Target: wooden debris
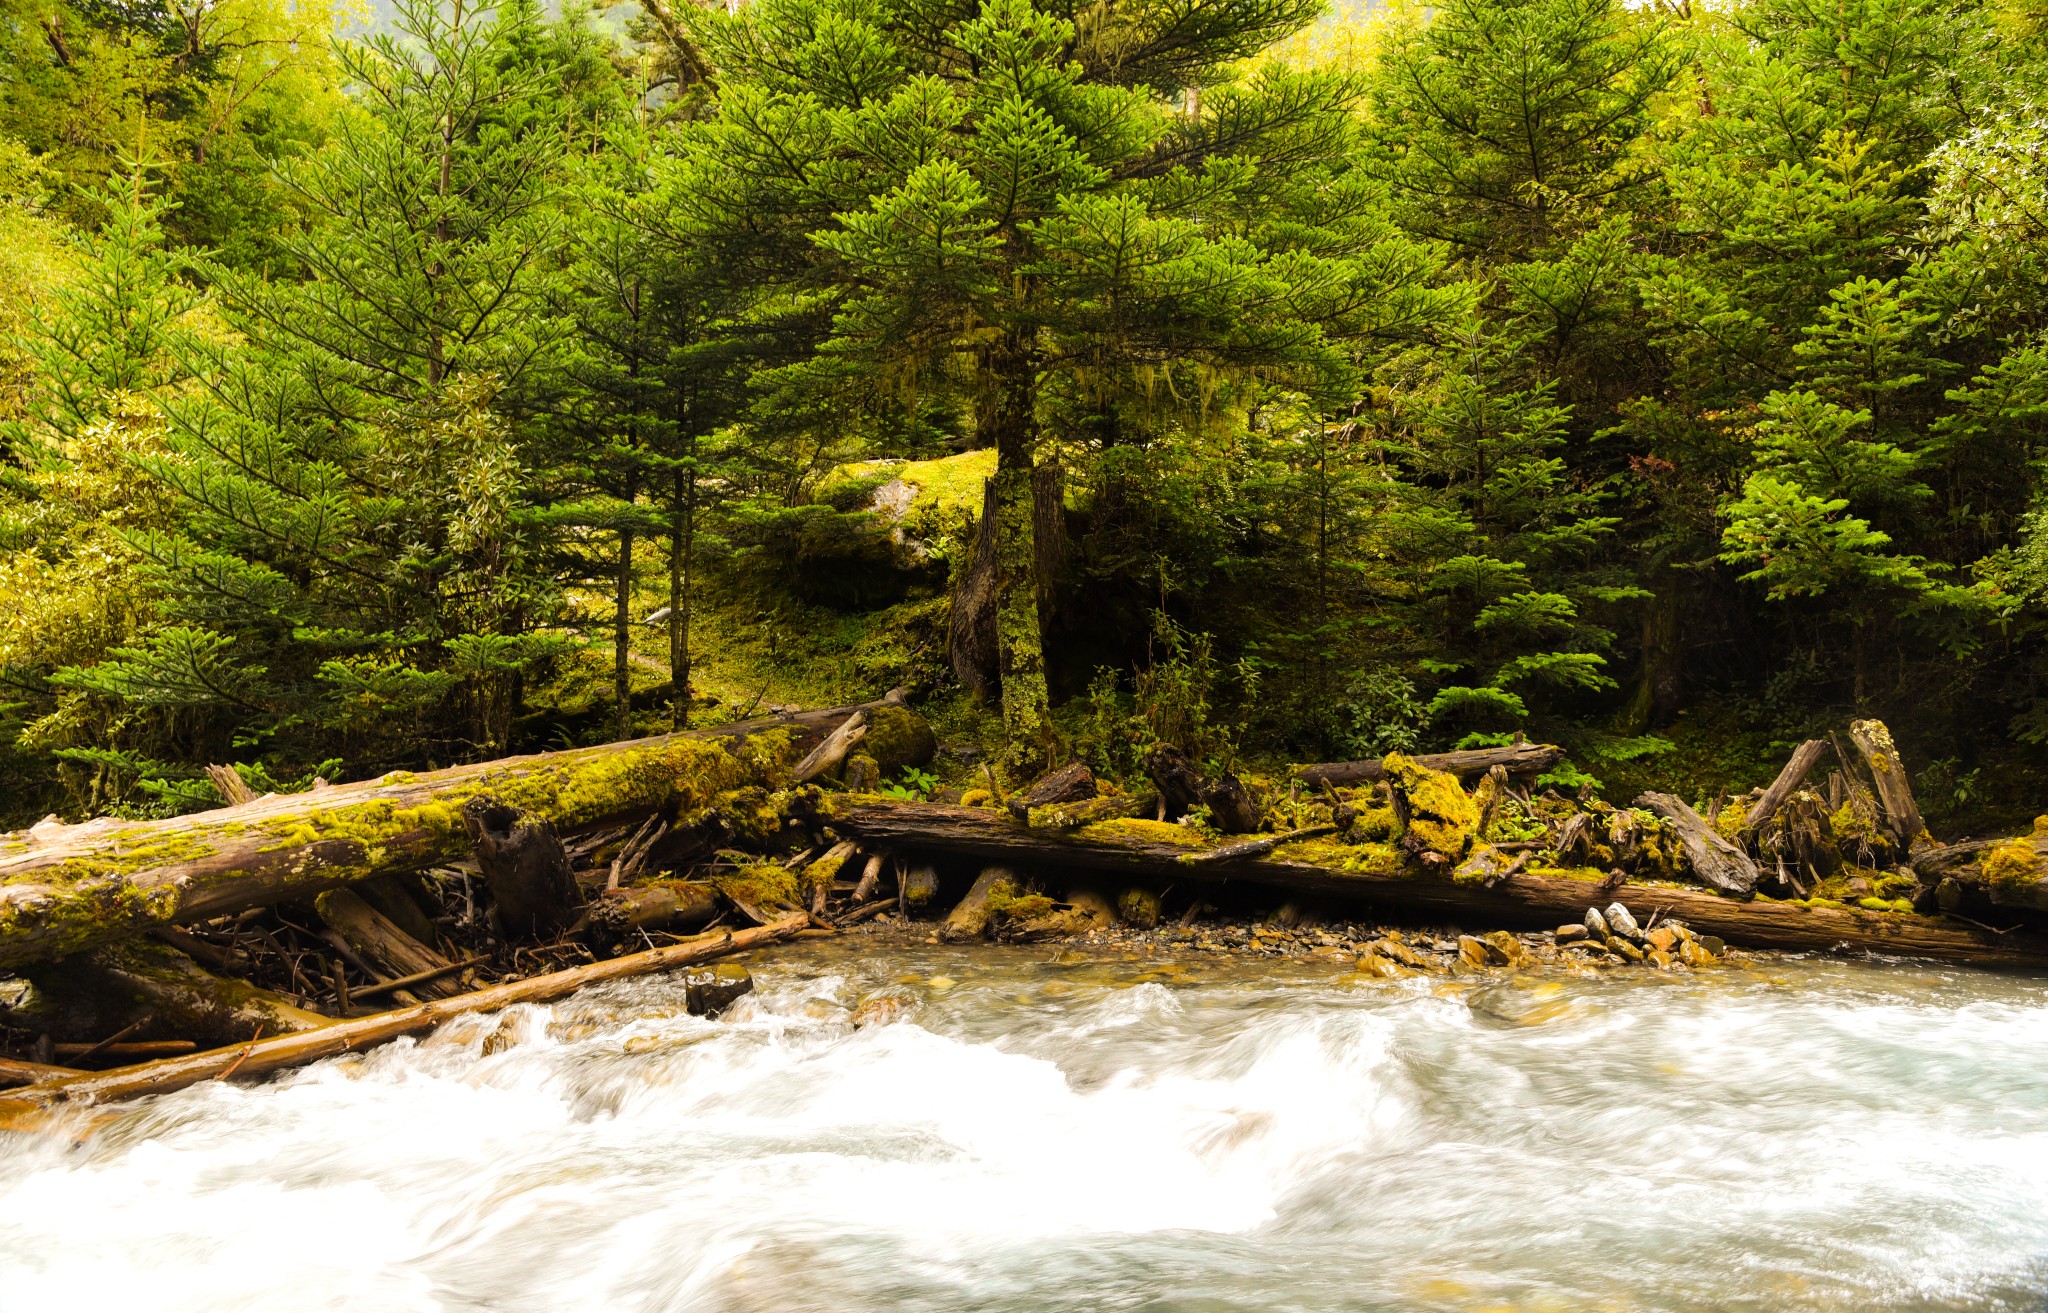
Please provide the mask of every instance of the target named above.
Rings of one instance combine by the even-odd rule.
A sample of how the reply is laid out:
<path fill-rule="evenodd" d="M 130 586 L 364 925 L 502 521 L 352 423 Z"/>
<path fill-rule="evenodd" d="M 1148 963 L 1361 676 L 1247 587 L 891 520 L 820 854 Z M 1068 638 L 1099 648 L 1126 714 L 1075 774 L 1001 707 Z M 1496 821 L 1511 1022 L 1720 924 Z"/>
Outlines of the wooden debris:
<path fill-rule="evenodd" d="M 1564 756 L 1563 749 L 1554 745 L 1527 743 L 1516 743 L 1499 747 L 1416 755 L 1411 759 L 1423 767 L 1467 778 L 1485 774 L 1495 765 L 1501 766 L 1511 775 L 1535 775 L 1557 764 Z M 1386 777 L 1382 759 L 1297 766 L 1294 771 L 1295 777 L 1311 785 L 1326 783 L 1339 787 L 1378 782 Z"/>
<path fill-rule="evenodd" d="M 503 935 L 516 938 L 549 937 L 573 923 L 578 912 L 579 894 L 567 853 L 552 824 L 546 818 L 509 805 L 487 794 L 467 799 L 461 813 L 473 845 L 475 856 L 492 898 L 492 917 Z"/>
<path fill-rule="evenodd" d="M 1752 840 L 1801 785 L 1828 750 L 1827 741 L 1813 738 L 1800 744 L 1776 778 L 1746 814 L 1742 827 L 1743 835 Z"/>
<path fill-rule="evenodd" d="M 1032 809 L 1060 803 L 1070 803 L 1097 797 L 1097 783 L 1092 773 L 1084 763 L 1076 761 L 1045 774 L 1020 793 L 1011 796 L 1004 804 L 1013 816 L 1024 820 Z"/>
<path fill-rule="evenodd" d="M 1850 739 L 1873 783 L 1880 821 L 1889 832 L 1899 852 L 1904 853 L 1927 840 L 1926 828 L 1912 793 L 1908 775 L 1887 727 L 1879 720 L 1864 720 L 1851 723 L 1849 733 Z"/>
<path fill-rule="evenodd" d="M 423 992 L 430 996 L 445 997 L 460 992 L 460 987 L 443 977 L 452 973 L 444 970 L 452 965 L 445 956 L 409 936 L 350 889 L 337 889 L 321 894 L 314 903 L 321 919 L 359 955 L 378 968 L 379 984 L 385 988 L 401 988 L 383 977 L 424 976 L 427 985 Z"/>
<path fill-rule="evenodd" d="M 851 715 L 799 762 L 792 774 L 797 783 L 804 783 L 839 772 L 845 764 L 850 753 L 867 736 L 868 714 L 863 709 Z"/>
<path fill-rule="evenodd" d="M 756 929 L 726 933 L 498 985 L 465 994 L 329 1025 L 307 1032 L 272 1037 L 151 1063 L 45 1081 L 0 1097 L 0 1130 L 46 1131 L 66 1110 L 89 1108 L 128 1099 L 169 1092 L 231 1074 L 252 1077 L 375 1046 L 468 1013 L 496 1011 L 516 1004 L 548 1002 L 592 985 L 682 967 L 789 938 L 804 928 L 808 918 L 793 917 Z"/>
<path fill-rule="evenodd" d="M 1701 883 L 1721 892 L 1745 898 L 1753 894 L 1760 873 L 1754 861 L 1741 849 L 1714 830 L 1708 822 L 1683 801 L 1670 794 L 1647 792 L 1637 798 L 1633 805 L 1653 813 L 1672 824 L 1689 859 L 1694 875 Z"/>

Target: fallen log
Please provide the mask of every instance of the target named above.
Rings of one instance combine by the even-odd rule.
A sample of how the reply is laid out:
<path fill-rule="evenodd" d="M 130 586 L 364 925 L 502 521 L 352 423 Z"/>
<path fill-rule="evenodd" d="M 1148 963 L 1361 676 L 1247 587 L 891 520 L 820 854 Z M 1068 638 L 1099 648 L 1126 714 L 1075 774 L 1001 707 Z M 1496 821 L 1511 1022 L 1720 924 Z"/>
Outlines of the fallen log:
<path fill-rule="evenodd" d="M 352 1020 L 332 1023 L 317 1030 L 223 1047 L 195 1054 L 99 1072 L 43 1081 L 0 1098 L 0 1129 L 26 1131 L 50 1129 L 52 1119 L 63 1112 L 173 1091 L 225 1076 L 252 1077 L 371 1047 L 469 1013 L 494 1011 L 517 1004 L 548 1002 L 594 984 L 682 967 L 792 937 L 807 924 L 807 917 L 794 917 L 761 927 L 673 945 Z"/>
<path fill-rule="evenodd" d="M 1496 747 L 1417 755 L 1410 759 L 1423 767 L 1456 775 L 1462 779 L 1485 774 L 1497 764 L 1513 775 L 1536 775 L 1563 760 L 1564 749 L 1551 744 L 1517 743 Z M 1295 777 L 1314 787 L 1327 783 L 1338 788 L 1378 782 L 1386 778 L 1382 759 L 1301 765 L 1294 768 Z"/>
<path fill-rule="evenodd" d="M 48 1064 L 0 1056 L 0 1087 L 31 1084 L 60 1080 L 87 1074 L 75 1068 Z"/>
<path fill-rule="evenodd" d="M 2048 966 L 2048 940 L 2020 933 L 2000 934 L 1940 918 L 1756 898 L 1742 903 L 1695 885 L 1585 879 L 1542 869 L 1517 871 L 1493 885 L 1422 876 L 1389 844 L 1350 844 L 1328 839 L 1299 840 L 1269 855 L 1190 865 L 1179 860 L 1211 846 L 1185 827 L 1134 821 L 1110 822 L 1073 832 L 1026 828 L 991 810 L 837 797 L 826 800 L 830 825 L 868 844 L 1051 871 L 1085 870 L 1165 880 L 1242 881 L 1478 924 L 1540 928 L 1580 919 L 1589 904 L 1616 901 L 1683 920 L 1695 930 L 1743 947 L 1823 951 L 1850 949 L 1993 966 Z"/>
<path fill-rule="evenodd" d="M 78 952 L 165 925 L 194 921 L 329 889 L 389 872 L 413 870 L 465 858 L 470 846 L 459 811 L 468 798 L 488 793 L 547 820 L 560 832 L 636 823 L 657 812 L 713 811 L 722 795 L 786 780 L 787 765 L 855 711 L 885 712 L 900 752 L 930 747 L 930 730 L 893 695 L 875 703 L 778 716 L 715 729 L 461 766 L 417 775 L 408 772 L 154 822 L 96 821 L 74 826 L 46 822 L 29 831 L 0 837 L 0 969 Z"/>
<path fill-rule="evenodd" d="M 442 954 L 411 937 L 349 888 L 330 890 L 316 897 L 315 907 L 323 922 L 337 933 L 356 953 L 381 968 L 379 984 L 385 988 L 405 988 L 383 977 L 423 976 L 428 985 L 424 992 L 439 998 L 461 992 L 460 987 L 442 977 L 451 963 Z"/>
<path fill-rule="evenodd" d="M 289 998 L 235 979 L 213 975 L 172 947 L 147 937 L 32 967 L 26 974 L 35 988 L 39 1029 L 60 1037 L 106 1035 L 147 1014 L 164 1037 L 191 1037 L 218 1044 L 249 1036 L 260 1028 L 271 1034 L 309 1030 L 330 1024 L 331 1018 L 308 1010 Z"/>

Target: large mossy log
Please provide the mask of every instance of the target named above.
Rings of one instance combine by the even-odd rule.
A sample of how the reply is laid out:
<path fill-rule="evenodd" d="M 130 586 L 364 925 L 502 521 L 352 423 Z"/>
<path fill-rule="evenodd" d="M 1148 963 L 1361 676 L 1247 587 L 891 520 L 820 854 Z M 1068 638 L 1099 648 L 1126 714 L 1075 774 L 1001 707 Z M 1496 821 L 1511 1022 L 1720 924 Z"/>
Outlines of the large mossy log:
<path fill-rule="evenodd" d="M 857 710 L 870 713 L 869 752 L 929 750 L 929 727 L 903 704 L 900 691 L 878 702 L 783 715 L 710 730 L 513 758 L 265 798 L 243 805 L 155 822 L 98 821 L 76 826 L 46 826 L 0 839 L 0 969 L 76 953 L 166 924 L 193 921 L 462 857 L 471 850 L 460 809 L 469 798 L 486 794 L 545 820 L 562 833 L 632 821 L 662 811 L 682 816 L 719 807 L 746 812 L 752 790 L 754 814 L 728 816 L 743 833 L 753 822 L 769 823 L 763 790 L 785 783 L 790 765 Z"/>
<path fill-rule="evenodd" d="M 1945 919 L 1895 911 L 1878 912 L 1767 899 L 1739 902 L 1694 885 L 1585 879 L 1550 870 L 1519 871 L 1491 881 L 1464 881 L 1423 873 L 1392 844 L 1349 844 L 1326 838 L 1304 838 L 1261 856 L 1197 861 L 1214 846 L 1186 827 L 1138 820 L 1109 821 L 1072 831 L 1028 828 L 990 810 L 839 797 L 826 800 L 829 824 L 862 842 L 901 851 L 945 854 L 1028 869 L 1101 871 L 1175 882 L 1247 882 L 1476 924 L 1537 927 L 1579 921 L 1588 906 L 1620 900 L 1643 916 L 1656 912 L 1739 946 L 1794 950 L 1852 949 L 1994 966 L 2048 967 L 2048 939 L 1982 930 Z"/>

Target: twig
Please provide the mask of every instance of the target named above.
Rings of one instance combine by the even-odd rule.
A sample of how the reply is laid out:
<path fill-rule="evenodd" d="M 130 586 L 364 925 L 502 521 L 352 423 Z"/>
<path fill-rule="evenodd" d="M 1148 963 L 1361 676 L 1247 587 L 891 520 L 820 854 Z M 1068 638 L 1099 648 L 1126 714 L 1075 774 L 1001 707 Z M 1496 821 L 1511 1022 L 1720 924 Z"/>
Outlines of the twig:
<path fill-rule="evenodd" d="M 1196 853 L 1186 854 L 1176 858 L 1182 865 L 1196 865 L 1262 856 L 1287 843 L 1336 833 L 1336 825 L 1325 824 L 1308 827 Z"/>
<path fill-rule="evenodd" d="M 263 1026 L 259 1024 L 249 1044 L 235 1060 L 226 1068 L 212 1079 L 223 1082 L 235 1073 L 255 1050 L 257 1044 L 262 1038 Z"/>
<path fill-rule="evenodd" d="M 107 1038 L 100 1041 L 70 1060 L 69 1065 L 80 1066 L 108 1051 L 113 1045 L 146 1026 L 154 1020 L 153 1014 L 146 1013 L 141 1017 Z"/>
<path fill-rule="evenodd" d="M 489 956 L 480 954 L 458 961 L 393 979 L 380 981 L 368 988 L 355 991 L 355 997 L 361 998 L 431 982 L 460 972 L 488 961 Z"/>

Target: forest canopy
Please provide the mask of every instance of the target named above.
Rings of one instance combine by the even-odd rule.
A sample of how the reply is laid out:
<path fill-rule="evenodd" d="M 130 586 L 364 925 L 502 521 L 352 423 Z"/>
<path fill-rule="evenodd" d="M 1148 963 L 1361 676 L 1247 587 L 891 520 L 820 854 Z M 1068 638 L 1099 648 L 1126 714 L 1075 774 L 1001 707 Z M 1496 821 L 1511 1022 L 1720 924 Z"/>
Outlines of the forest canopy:
<path fill-rule="evenodd" d="M 848 701 L 907 684 L 948 734 L 1022 770 L 1076 752 L 1113 774 L 1154 738 L 1206 755 L 1323 761 L 1541 737 L 1571 750 L 1553 784 L 1661 776 L 1765 783 L 1787 744 L 1855 713 L 1894 727 L 1930 812 L 1959 818 L 2033 814 L 2048 761 L 2048 521 L 2041 502 L 2048 403 L 2048 200 L 2040 17 L 2001 0 L 1761 0 L 1705 7 L 1592 0 L 1477 0 L 1326 14 L 1316 0 L 762 0 L 595 11 L 408 0 L 375 32 L 306 0 L 0 0 L 0 822 L 217 806 L 207 765 L 230 764 L 259 793 L 730 719 L 773 703 Z"/>

